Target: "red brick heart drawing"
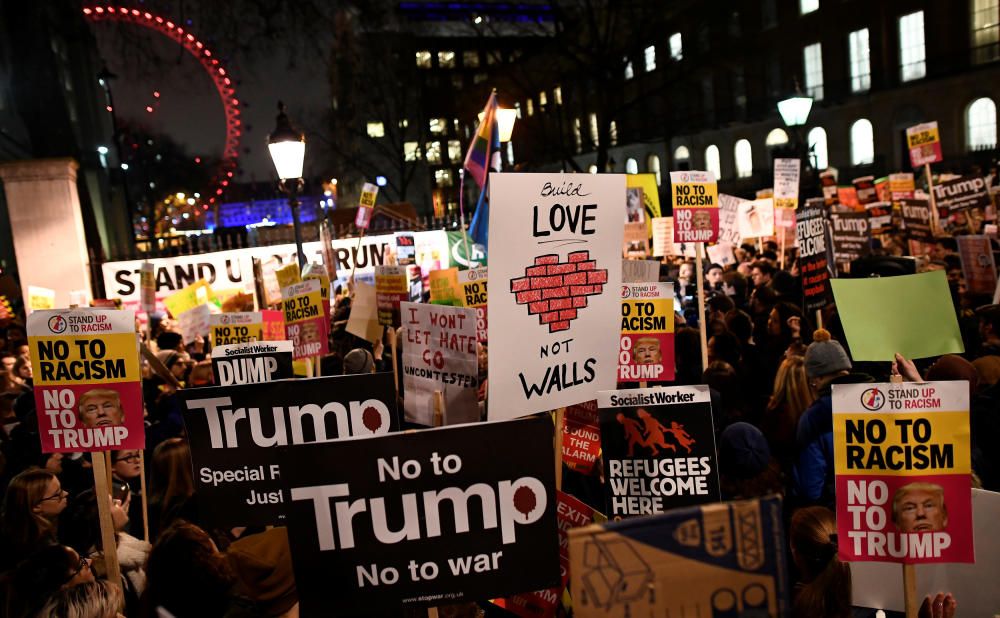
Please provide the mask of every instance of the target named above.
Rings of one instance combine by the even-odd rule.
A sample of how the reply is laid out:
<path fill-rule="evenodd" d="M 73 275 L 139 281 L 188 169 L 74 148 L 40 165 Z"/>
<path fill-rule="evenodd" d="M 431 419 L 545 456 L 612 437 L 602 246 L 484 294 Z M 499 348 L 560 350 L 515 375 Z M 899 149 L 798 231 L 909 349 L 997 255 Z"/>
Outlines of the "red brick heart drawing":
<path fill-rule="evenodd" d="M 566 262 L 561 262 L 558 254 L 552 254 L 535 257 L 534 265 L 525 268 L 525 276 L 510 280 L 510 291 L 515 294 L 516 304 L 527 305 L 529 315 L 538 315 L 540 324 L 548 324 L 550 333 L 568 330 L 571 322 L 578 317 L 578 310 L 588 306 L 588 296 L 601 293 L 608 276 L 607 269 L 596 269 L 596 260 L 591 260 L 589 251 L 576 251 L 568 254 Z"/>

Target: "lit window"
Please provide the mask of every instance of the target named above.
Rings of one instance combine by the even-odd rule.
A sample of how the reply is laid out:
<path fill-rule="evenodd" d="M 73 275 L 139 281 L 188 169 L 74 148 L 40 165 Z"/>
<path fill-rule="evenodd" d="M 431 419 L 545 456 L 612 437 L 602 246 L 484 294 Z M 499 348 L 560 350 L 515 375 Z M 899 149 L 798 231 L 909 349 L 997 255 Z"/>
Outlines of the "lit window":
<path fill-rule="evenodd" d="M 443 118 L 431 118 L 429 121 L 429 129 L 431 133 L 436 134 L 444 134 L 447 130 L 447 119 Z"/>
<path fill-rule="evenodd" d="M 712 172 L 717 180 L 721 177 L 721 160 L 719 148 L 714 144 L 707 147 L 705 151 L 705 165 L 706 171 Z"/>
<path fill-rule="evenodd" d="M 448 169 L 439 169 L 434 171 L 435 181 L 435 185 L 438 187 L 449 187 L 453 186 L 453 181 L 452 170 Z"/>
<path fill-rule="evenodd" d="M 442 160 L 441 154 L 441 143 L 436 141 L 426 143 L 426 159 L 429 164 L 441 164 Z"/>
<path fill-rule="evenodd" d="M 690 153 L 689 149 L 685 146 L 681 145 L 676 148 L 674 152 L 674 161 L 675 165 L 678 163 L 685 162 L 689 161 L 690 157 Z"/>
<path fill-rule="evenodd" d="M 829 167 L 827 140 L 826 130 L 821 127 L 815 127 L 809 131 L 807 138 L 807 142 L 814 169 L 820 170 L 824 170 Z"/>
<path fill-rule="evenodd" d="M 462 157 L 461 148 L 461 144 L 459 140 L 450 140 L 447 142 L 448 152 L 448 158 L 453 162 L 460 162 Z"/>
<path fill-rule="evenodd" d="M 819 6 L 819 0 L 799 0 L 800 10 L 800 14 L 804 15 L 812 12 L 818 10 Z"/>
<path fill-rule="evenodd" d="M 480 60 L 478 51 L 467 50 L 463 52 L 463 65 L 468 68 L 476 68 L 480 66 Z"/>
<path fill-rule="evenodd" d="M 616 146 L 618 141 L 617 126 L 616 121 L 612 120 L 609 127 L 609 142 L 610 146 Z"/>
<path fill-rule="evenodd" d="M 973 49 L 973 61 L 978 64 L 1000 59 L 1000 0 L 972 0 L 972 6 L 971 37 Z"/>
<path fill-rule="evenodd" d="M 743 178 L 750 177 L 753 173 L 752 150 L 750 142 L 746 139 L 742 139 L 736 142 L 734 149 L 734 154 L 736 170 L 736 174 L 738 178 Z"/>
<path fill-rule="evenodd" d="M 534 111 L 533 100 L 529 98 L 526 102 L 526 110 L 528 117 L 533 116 Z"/>
<path fill-rule="evenodd" d="M 971 103 L 966 114 L 966 125 L 967 147 L 970 151 L 994 149 L 997 143 L 997 128 L 996 105 L 990 98 L 979 98 Z"/>
<path fill-rule="evenodd" d="M 591 164 L 588 169 L 589 174 L 597 174 L 598 170 L 597 165 L 595 164 Z"/>
<path fill-rule="evenodd" d="M 780 146 L 789 143 L 789 138 L 786 132 L 780 128 L 776 128 L 770 131 L 766 137 L 765 144 L 768 147 Z"/>
<path fill-rule="evenodd" d="M 647 172 L 654 174 L 656 185 L 661 186 L 662 179 L 660 163 L 660 160 L 658 156 L 654 154 L 650 154 L 647 158 Z"/>
<path fill-rule="evenodd" d="M 515 102 L 515 106 L 514 104 L 517 119 L 521 119 L 522 117 L 522 112 L 521 103 L 519 102 Z"/>
<path fill-rule="evenodd" d="M 384 124 L 381 122 L 373 121 L 369 121 L 367 124 L 367 133 L 369 137 L 376 138 L 380 138 L 385 136 Z"/>
<path fill-rule="evenodd" d="M 399 128 L 404 129 L 408 128 L 408 119 L 403 119 L 399 121 Z"/>
<path fill-rule="evenodd" d="M 669 38 L 670 55 L 673 60 L 678 61 L 683 58 L 682 34 L 678 32 L 671 35 Z"/>
<path fill-rule="evenodd" d="M 851 163 L 856 166 L 861 165 L 868 165 L 874 163 L 874 153 L 873 130 L 872 123 L 868 120 L 863 118 L 858 120 L 851 126 L 850 133 Z"/>
<path fill-rule="evenodd" d="M 589 132 L 591 143 L 595 146 L 599 146 L 599 132 L 598 121 L 596 113 L 591 113 L 588 118 L 589 124 Z"/>
<path fill-rule="evenodd" d="M 455 68 L 455 51 L 440 51 L 437 53 L 438 59 L 438 64 L 440 68 Z"/>
<path fill-rule="evenodd" d="M 626 173 L 631 174 L 638 174 L 638 164 L 635 158 L 629 158 L 626 160 L 625 169 Z"/>
<path fill-rule="evenodd" d="M 485 82 L 488 78 L 487 74 L 478 72 L 473 75 L 473 84 L 479 84 Z"/>
<path fill-rule="evenodd" d="M 870 90 L 871 78 L 869 36 L 869 30 L 866 28 L 849 33 L 849 61 L 852 92 L 863 92 Z"/>
<path fill-rule="evenodd" d="M 540 111 L 541 109 L 542 111 L 547 104 L 547 94 L 545 91 L 541 91 L 538 97 Z"/>
<path fill-rule="evenodd" d="M 416 66 L 419 68 L 431 68 L 432 64 L 432 57 L 431 52 L 427 51 L 417 51 L 415 55 L 416 55 Z"/>
<path fill-rule="evenodd" d="M 553 100 L 556 105 L 562 105 L 561 86 L 556 86 L 553 91 Z"/>
<path fill-rule="evenodd" d="M 804 47 L 804 63 L 805 85 L 807 94 L 817 101 L 823 100 L 823 80 L 822 49 L 820 43 L 815 43 Z"/>
<path fill-rule="evenodd" d="M 645 71 L 649 72 L 655 70 L 656 66 L 656 51 L 655 46 L 652 45 L 645 48 L 644 53 L 644 59 Z"/>
<path fill-rule="evenodd" d="M 514 142 L 510 141 L 506 142 L 506 154 L 508 165 L 513 166 L 514 164 L 514 153 L 512 143 L 513 143 Z"/>
<path fill-rule="evenodd" d="M 582 141 L 581 118 L 574 118 L 574 132 L 575 148 L 577 153 L 582 152 Z"/>
<path fill-rule="evenodd" d="M 626 80 L 633 79 L 634 75 L 633 65 L 631 61 L 626 58 L 626 63 L 624 71 L 624 77 Z"/>
<path fill-rule="evenodd" d="M 404 159 L 409 162 L 418 161 L 421 155 L 418 142 L 404 142 Z"/>
<path fill-rule="evenodd" d="M 926 56 L 924 30 L 924 17 L 923 10 L 899 17 L 899 34 L 901 81 L 908 81 L 923 78 L 926 74 Z"/>

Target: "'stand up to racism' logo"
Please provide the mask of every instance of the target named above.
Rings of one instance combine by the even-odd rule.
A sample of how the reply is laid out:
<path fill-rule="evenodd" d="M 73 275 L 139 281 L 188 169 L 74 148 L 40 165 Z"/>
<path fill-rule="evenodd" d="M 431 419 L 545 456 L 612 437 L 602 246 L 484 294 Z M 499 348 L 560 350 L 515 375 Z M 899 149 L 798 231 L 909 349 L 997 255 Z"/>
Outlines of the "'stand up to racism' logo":
<path fill-rule="evenodd" d="M 65 332 L 67 325 L 67 320 L 63 316 L 57 315 L 51 317 L 48 321 L 48 327 L 51 332 L 58 334 Z"/>
<path fill-rule="evenodd" d="M 588 296 L 602 293 L 608 277 L 607 269 L 596 269 L 596 260 L 591 260 L 589 251 L 569 252 L 566 262 L 560 262 L 559 255 L 553 254 L 536 257 L 534 264 L 525 268 L 525 276 L 510 280 L 510 289 L 519 305 L 527 305 L 529 314 L 539 316 L 539 323 L 548 325 L 550 333 L 568 330 L 571 322 L 578 317 L 578 310 L 588 307 Z"/>
<path fill-rule="evenodd" d="M 883 392 L 877 388 L 873 387 L 865 390 L 861 396 L 861 404 L 866 410 L 873 411 L 881 410 L 885 403 L 885 396 Z"/>

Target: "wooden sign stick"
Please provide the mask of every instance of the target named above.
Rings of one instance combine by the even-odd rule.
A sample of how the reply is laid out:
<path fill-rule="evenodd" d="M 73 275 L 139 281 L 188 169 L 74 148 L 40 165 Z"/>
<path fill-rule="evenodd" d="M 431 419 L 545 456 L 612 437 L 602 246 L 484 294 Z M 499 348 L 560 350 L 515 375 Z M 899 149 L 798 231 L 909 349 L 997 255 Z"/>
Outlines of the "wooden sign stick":
<path fill-rule="evenodd" d="M 443 424 L 443 417 L 445 406 L 443 392 L 437 389 L 433 394 L 434 413 L 433 418 L 433 427 L 441 427 Z"/>
<path fill-rule="evenodd" d="M 99 452 L 92 454 L 92 462 L 95 485 L 95 492 L 98 509 L 103 552 L 107 573 L 107 579 L 116 585 L 120 585 L 121 575 L 117 554 L 116 535 L 110 512 L 111 502 L 111 489 L 108 481 L 110 471 L 106 464 L 105 453 Z"/>
<path fill-rule="evenodd" d="M 555 479 L 557 491 L 561 491 L 562 481 L 562 473 L 563 469 L 562 460 L 563 443 L 564 435 L 563 427 L 565 423 L 565 407 L 560 407 L 555 412 L 554 418 L 555 426 Z"/>
<path fill-rule="evenodd" d="M 911 564 L 902 564 L 903 575 L 905 612 L 906 618 L 918 618 L 919 606 L 916 586 L 917 588 L 915 565 Z M 890 376 L 890 382 L 896 384 L 903 382 L 903 376 L 897 373 Z"/>
<path fill-rule="evenodd" d="M 704 259 L 704 243 L 695 243 L 696 251 L 697 302 L 699 329 L 701 349 L 702 367 L 702 373 L 707 369 L 708 362 L 707 339 L 707 325 L 705 322 L 703 261 Z"/>
<path fill-rule="evenodd" d="M 936 197 L 933 188 L 932 175 L 929 163 L 924 164 L 926 181 L 928 186 L 928 192 L 930 201 L 932 224 L 932 235 L 937 236 L 943 233 L 940 224 L 940 220 L 936 202 Z"/>
<path fill-rule="evenodd" d="M 396 331 L 392 326 L 387 326 L 386 330 L 389 337 L 390 344 L 391 362 L 395 391 L 398 399 L 399 393 L 399 381 L 400 377 L 398 372 L 396 350 L 397 352 L 397 340 Z"/>
<path fill-rule="evenodd" d="M 817 309 L 815 313 L 816 317 L 816 325 L 818 329 L 823 327 L 823 322 L 822 311 L 821 309 Z"/>

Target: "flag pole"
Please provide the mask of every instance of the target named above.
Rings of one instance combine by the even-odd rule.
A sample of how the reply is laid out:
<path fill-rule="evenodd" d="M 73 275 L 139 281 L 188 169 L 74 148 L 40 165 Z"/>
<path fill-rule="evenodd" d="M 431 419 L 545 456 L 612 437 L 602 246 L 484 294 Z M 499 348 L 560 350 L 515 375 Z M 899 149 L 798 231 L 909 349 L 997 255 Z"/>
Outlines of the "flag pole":
<path fill-rule="evenodd" d="M 466 259 L 466 265 L 470 266 L 471 263 L 468 245 L 468 236 L 464 212 L 464 184 L 465 170 L 464 167 L 459 170 L 460 180 L 460 192 L 459 196 L 460 216 L 462 235 L 463 246 Z"/>

